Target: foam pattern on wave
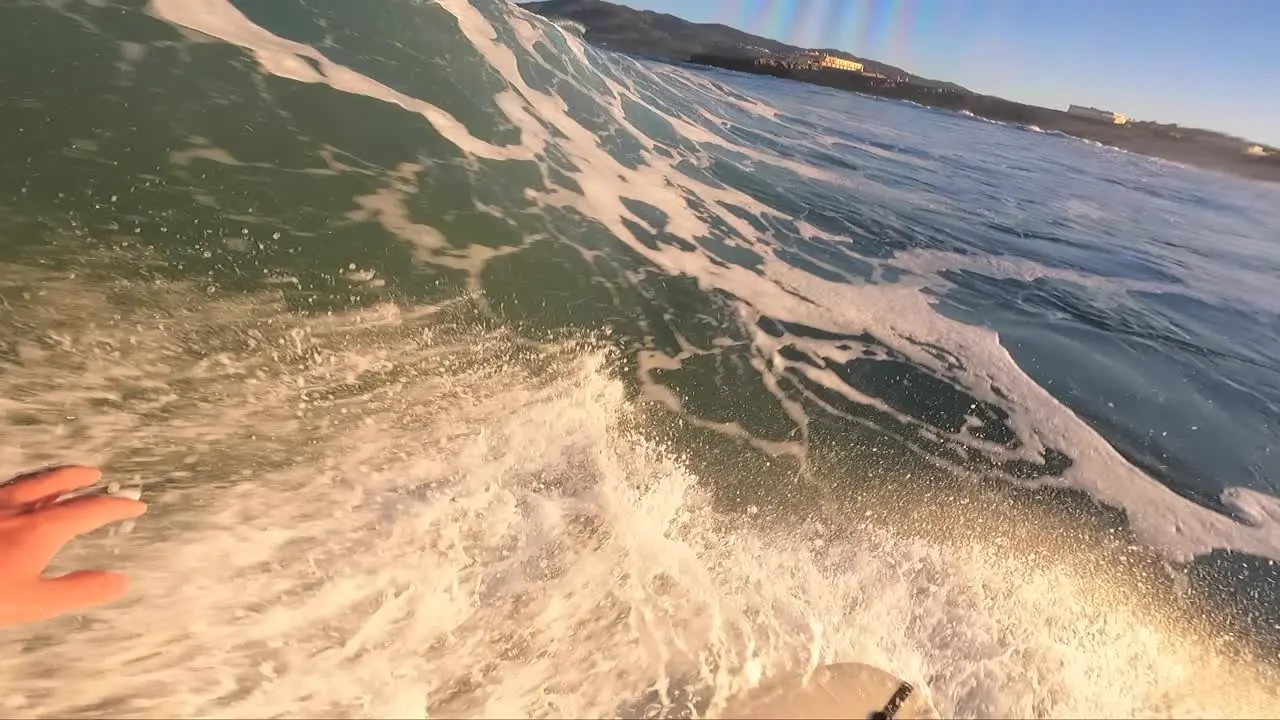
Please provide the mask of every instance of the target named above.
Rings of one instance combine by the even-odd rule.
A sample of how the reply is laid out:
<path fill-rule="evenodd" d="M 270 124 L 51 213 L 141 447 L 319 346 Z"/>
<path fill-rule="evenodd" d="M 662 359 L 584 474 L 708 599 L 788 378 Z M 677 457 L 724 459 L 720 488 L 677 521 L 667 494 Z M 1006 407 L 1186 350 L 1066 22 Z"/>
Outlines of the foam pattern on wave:
<path fill-rule="evenodd" d="M 112 611 L 4 632 L 4 712 L 11 716 L 75 717 L 101 716 L 604 716 L 645 707 L 673 716 L 715 712 L 730 695 L 773 673 L 851 657 L 873 662 L 922 683 L 947 716 L 1235 715 L 1276 709 L 1197 633 L 1146 606 L 1117 576 L 1013 556 L 986 542 L 927 543 L 858 521 L 775 528 L 717 512 L 675 453 L 644 438 L 649 417 L 609 369 L 610 353 L 592 341 L 532 344 L 484 323 L 467 302 L 417 309 L 389 306 L 309 318 L 289 313 L 272 293 L 210 299 L 202 289 L 176 284 L 117 286 L 6 267 L 9 287 L 42 288 L 38 299 L 13 307 L 29 324 L 6 328 L 24 362 L 9 368 L 6 387 L 24 397 L 25 418 L 5 428 L 16 439 L 3 462 L 25 464 L 75 450 L 98 462 L 120 457 L 153 482 L 142 490 L 153 511 L 133 532 L 75 548 L 60 560 L 68 567 L 105 562 L 129 568 L 134 591 Z M 50 384 L 47 368 L 81 378 L 74 386 Z M 120 319 L 141 314 L 156 321 L 142 327 Z"/>
<path fill-rule="evenodd" d="M 947 203 L 947 199 L 911 194 L 898 185 L 850 180 L 849 175 L 801 160 L 783 144 L 735 120 L 743 115 L 787 133 L 776 109 L 676 68 L 653 68 L 590 48 L 546 22 L 503 3 L 453 1 L 421 5 L 439 23 L 450 22 L 503 85 L 491 100 L 505 122 L 518 130 L 518 142 L 503 144 L 481 139 L 443 109 L 331 61 L 318 49 L 273 35 L 223 0 L 158 0 L 151 6 L 158 16 L 251 50 L 264 72 L 381 100 L 419 114 L 460 151 L 477 161 L 533 160 L 549 182 L 547 191 L 527 190 L 526 199 L 545 211 L 569 207 L 628 243 L 636 252 L 667 272 L 695 277 L 702 287 L 726 291 L 755 314 L 847 335 L 868 334 L 932 374 L 959 385 L 980 401 L 1007 409 L 1027 461 L 1044 463 L 1043 449 L 1069 450 L 1073 465 L 1059 480 L 1125 512 L 1142 540 L 1182 559 L 1224 547 L 1275 559 L 1280 557 L 1280 529 L 1266 519 L 1251 524 L 1185 500 L 1127 461 L 1102 436 L 1018 367 L 994 332 L 947 318 L 936 311 L 932 292 L 943 269 L 972 266 L 974 260 L 926 250 L 904 257 L 904 266 L 925 274 L 895 284 L 858 282 L 847 271 L 811 258 L 799 266 L 789 248 L 798 236 L 808 244 L 838 248 L 849 239 L 828 223 L 806 220 L 815 206 L 842 200 L 822 189 L 852 191 L 871 205 L 880 197 L 914 197 L 916 203 Z M 715 182 L 696 168 L 714 163 L 737 165 L 746 183 L 752 174 L 766 182 L 802 178 L 810 189 L 798 217 L 787 218 L 744 191 Z M 373 209 L 385 226 L 439 261 L 441 236 L 430 228 L 396 221 L 397 213 Z M 1221 503 L 1267 509 L 1252 518 L 1280 516 L 1280 500 L 1244 487 L 1226 492 Z M 808 337 L 786 338 L 816 358 L 831 350 Z M 961 364 L 949 367 L 930 348 L 943 348 Z M 899 150 L 887 150 L 902 161 L 930 162 Z M 872 274 L 896 267 L 892 259 L 872 264 Z M 736 264 L 719 259 L 734 252 L 750 261 Z M 962 435 L 951 441 L 980 450 Z M 1033 268 L 1032 272 L 1070 274 L 1063 270 Z M 473 268 L 488 256 L 472 257 Z M 655 243 L 657 236 L 680 239 Z M 842 384 L 827 377 L 829 389 Z"/>

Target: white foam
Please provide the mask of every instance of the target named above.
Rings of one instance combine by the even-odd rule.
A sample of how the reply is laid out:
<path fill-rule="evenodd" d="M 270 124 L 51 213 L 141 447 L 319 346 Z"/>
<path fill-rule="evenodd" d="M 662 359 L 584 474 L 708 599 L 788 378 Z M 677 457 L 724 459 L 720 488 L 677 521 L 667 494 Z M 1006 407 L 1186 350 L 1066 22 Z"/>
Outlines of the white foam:
<path fill-rule="evenodd" d="M 997 333 L 947 319 L 933 310 L 929 298 L 910 284 L 867 286 L 834 283 L 815 277 L 776 259 L 763 246 L 766 281 L 744 268 L 714 266 L 701 254 L 667 249 L 653 251 L 634 239 L 617 216 L 599 211 L 611 203 L 599 199 L 603 191 L 640 199 L 685 222 L 674 224 L 672 231 L 687 237 L 701 229 L 701 222 L 689 216 L 679 196 L 667 190 L 667 184 L 683 187 L 704 199 L 724 200 L 760 213 L 765 210 L 758 202 L 736 192 L 705 187 L 684 177 L 665 173 L 660 162 L 652 163 L 640 173 L 629 173 L 603 153 L 591 154 L 590 172 L 578 178 L 584 187 L 595 189 L 578 208 L 606 224 L 619 237 L 632 240 L 632 247 L 669 271 L 692 275 L 705 285 L 726 290 L 767 316 L 849 334 L 868 332 L 921 365 L 941 373 L 936 359 L 919 349 L 920 342 L 941 346 L 964 359 L 970 371 L 963 384 L 979 399 L 1001 407 L 1012 405 L 1014 425 L 1031 453 L 1047 446 L 1066 449 L 1076 462 L 1064 481 L 1106 503 L 1126 510 L 1134 530 L 1145 541 L 1183 559 L 1219 548 L 1230 548 L 1280 560 L 1280 525 L 1268 523 L 1250 527 L 1182 498 L 1128 462 L 1093 429 L 1027 375 L 1000 344 Z M 463 29 L 486 23 L 476 10 L 462 3 L 446 3 L 455 15 L 471 17 Z M 544 116 L 572 138 L 575 125 L 566 115 Z M 756 233 L 728 213 L 722 213 L 724 220 L 749 237 Z M 819 309 L 784 291 L 787 286 L 820 303 Z M 619 186 L 608 178 L 630 176 L 635 180 Z M 990 391 L 993 384 L 1006 392 L 1007 402 Z M 496 48 L 482 47 L 485 57 Z"/>
<path fill-rule="evenodd" d="M 439 266 L 468 271 L 471 290 L 479 289 L 479 272 L 490 259 L 523 249 L 523 245 L 496 247 L 474 244 L 461 248 L 448 243 L 444 235 L 434 227 L 412 221 L 404 199 L 417 191 L 417 176 L 425 168 L 415 163 L 404 163 L 384 177 L 386 184 L 380 191 L 354 198 L 354 202 L 361 209 L 350 211 L 346 216 L 353 220 L 375 219 L 386 231 L 408 242 L 414 250 L 416 259 Z"/>
<path fill-rule="evenodd" d="M 909 285 L 861 286 L 831 283 L 777 262 L 768 268 L 769 277 L 819 301 L 822 309 L 798 308 L 794 302 L 779 307 L 760 304 L 749 286 L 737 285 L 726 288 L 772 317 L 846 333 L 868 332 L 921 365 L 943 375 L 941 364 L 916 344 L 922 342 L 946 348 L 966 363 L 963 386 L 978 400 L 1012 409 L 1011 424 L 1033 453 L 1044 447 L 1064 448 L 1075 462 L 1062 481 L 1112 506 L 1125 509 L 1131 526 L 1141 539 L 1181 560 L 1219 548 L 1229 548 L 1280 560 L 1280 526 L 1273 517 L 1250 526 L 1184 499 L 1131 464 L 1071 410 L 1032 380 L 1013 360 L 995 332 L 948 319 L 935 312 L 928 297 Z M 999 386 L 1007 402 L 990 390 Z"/>
<path fill-rule="evenodd" d="M 995 333 L 949 320 L 934 312 L 927 297 L 909 284 L 890 286 L 858 286 L 825 282 L 772 257 L 765 246 L 753 248 L 763 253 L 767 281 L 740 267 L 716 267 L 702 252 L 647 248 L 622 222 L 624 218 L 639 222 L 620 202 L 623 197 L 639 199 L 662 210 L 670 219 L 667 230 L 684 238 L 705 234 L 709 228 L 670 187 L 680 188 L 707 201 L 730 202 L 760 213 L 766 208 L 735 190 L 707 187 L 675 171 L 668 160 L 650 154 L 647 165 L 633 171 L 617 162 L 601 147 L 592 132 L 573 121 L 559 98 L 532 90 L 521 80 L 512 50 L 498 42 L 494 30 L 476 8 L 465 2 L 444 2 L 444 7 L 458 19 L 459 27 L 484 58 L 511 83 L 514 91 L 502 106 L 510 121 L 532 136 L 543 137 L 538 125 L 521 107 L 526 106 L 570 138 L 564 147 L 580 168 L 575 177 L 584 192 L 579 198 L 559 191 L 553 201 L 568 204 L 600 222 L 667 271 L 692 275 L 705 285 L 729 291 L 762 314 L 838 332 L 872 334 L 927 368 L 938 362 L 917 347 L 919 341 L 946 347 L 965 359 L 972 373 L 964 383 L 978 398 L 999 405 L 1009 405 L 990 391 L 992 383 L 1004 390 L 1015 408 L 1015 425 L 1030 451 L 1047 445 L 1068 449 L 1076 461 L 1066 480 L 1105 503 L 1125 508 L 1140 537 L 1180 558 L 1226 547 L 1280 559 L 1280 529 L 1271 524 L 1251 528 L 1183 499 L 1125 461 L 1103 438 L 1026 375 L 1003 349 Z M 239 24 L 205 24 L 206 32 L 221 31 L 223 39 L 260 50 L 275 48 L 280 41 L 237 14 Z M 697 141 L 725 142 L 678 118 L 667 117 L 679 130 Z M 340 89 L 380 96 L 377 82 L 352 79 Z M 718 213 L 725 222 L 747 237 L 757 235 L 748 223 L 728 212 Z M 822 304 L 819 309 L 786 292 L 786 286 Z M 615 99 L 614 118 L 624 128 L 628 126 Z M 306 54 L 309 48 L 289 44 L 290 52 Z M 641 133 L 632 131 L 640 143 L 650 145 Z M 611 82 L 615 96 L 627 90 Z M 157 6 L 167 18 L 172 8 Z M 362 77 L 343 69 L 344 77 Z M 217 6 L 222 0 L 201 0 Z"/>
<path fill-rule="evenodd" d="M 620 164 L 603 149 L 592 132 L 574 121 L 559 98 L 532 90 L 520 76 L 513 51 L 498 41 L 493 27 L 475 7 L 461 0 L 445 0 L 440 4 L 458 19 L 458 26 L 484 59 L 512 85 L 496 99 L 508 120 L 521 129 L 524 145 L 500 148 L 478 140 L 451 116 L 422 100 L 409 97 L 327 59 L 312 48 L 280 38 L 255 25 L 224 0 L 153 0 L 152 11 L 165 19 L 252 50 L 265 71 L 306 82 L 324 82 L 340 90 L 391 102 L 422 116 L 463 151 L 483 159 L 532 158 L 549 139 L 534 114 L 569 137 L 563 148 L 580 168 L 574 177 L 583 189 L 581 197 L 559 190 L 540 199 L 544 203 L 568 204 L 601 223 L 638 252 L 669 272 L 692 275 L 704 286 L 729 291 L 763 315 L 847 333 L 869 332 L 925 367 L 937 367 L 937 361 L 916 346 L 921 341 L 939 345 L 964 358 L 970 370 L 964 384 L 977 398 L 1002 406 L 1013 405 L 1014 423 L 1030 449 L 1048 445 L 1066 449 L 1076 461 L 1065 482 L 1125 511 L 1142 539 L 1181 558 L 1219 548 L 1232 548 L 1280 560 L 1280 528 L 1271 522 L 1249 527 L 1183 499 L 1125 461 L 1106 441 L 1023 372 L 999 343 L 997 334 L 938 316 L 925 295 L 912 285 L 864 286 L 831 283 L 812 276 L 774 258 L 765 243 L 753 248 L 763 256 L 766 280 L 743 268 L 715 266 L 703 251 L 652 250 L 636 239 L 623 220 L 639 222 L 620 201 L 624 197 L 642 200 L 669 215 L 668 231 L 685 238 L 706 234 L 708 225 L 691 211 L 674 187 L 702 198 L 728 224 L 747 237 L 758 237 L 748 223 L 716 206 L 726 201 L 759 213 L 766 208 L 736 190 L 707 187 L 674 170 L 672 161 L 647 152 L 646 165 L 634 171 Z M 681 133 L 697 142 L 728 143 L 682 118 L 665 116 Z M 813 170 L 750 148 L 731 149 L 811 177 Z M 616 97 L 627 90 L 609 80 L 615 98 L 608 102 L 620 127 L 629 128 Z M 321 64 L 323 76 L 306 67 L 299 57 L 308 57 Z M 1006 391 L 1010 403 L 992 395 L 992 383 Z M 797 299 L 783 288 L 793 288 L 821 306 Z M 531 44 L 530 24 L 517 36 Z M 636 140 L 648 148 L 652 143 L 631 128 Z"/>
<path fill-rule="evenodd" d="M 394 104 L 420 115 L 448 140 L 465 152 L 484 159 L 532 159 L 544 138 L 535 122 L 520 123 L 526 133 L 521 146 L 497 146 L 474 137 L 452 115 L 429 103 L 397 91 L 375 80 L 329 60 L 320 52 L 309 46 L 281 38 L 254 24 L 227 0 L 151 0 L 150 11 L 161 19 L 251 50 L 265 72 L 301 82 L 326 84 L 339 91 L 366 96 Z M 522 109 L 505 95 L 494 99 L 509 116 L 522 120 Z M 308 58 L 320 66 L 319 72 L 301 58 Z"/>
<path fill-rule="evenodd" d="M 312 605 L 291 605 L 300 624 L 247 617 L 251 639 L 311 633 L 326 618 L 362 613 L 357 600 L 388 609 L 373 618 L 368 632 L 335 631 L 337 640 L 305 636 L 291 662 L 340 640 L 352 654 L 330 654 L 308 671 L 270 666 L 278 679 L 230 708 L 229 715 L 340 706 L 352 713 L 399 712 L 437 702 L 450 683 L 473 673 L 483 690 L 460 690 L 454 708 L 484 714 L 605 712 L 609 703 L 652 680 L 657 669 L 680 664 L 710 646 L 728 666 L 792 667 L 817 646 L 828 658 L 872 660 L 931 683 L 944 711 L 965 714 L 1106 714 L 1225 711 L 1225 706 L 1178 695 L 1205 659 L 1149 623 L 1140 610 L 1113 615 L 1116 608 L 1054 576 L 1053 566 L 1010 569 L 980 550 L 916 546 L 869 533 L 866 563 L 815 570 L 767 539 L 695 529 L 675 540 L 655 533 L 677 521 L 699 523 L 676 511 L 692 480 L 671 459 L 643 448 L 640 457 L 629 456 L 599 433 L 611 424 L 599 408 L 617 409 L 592 390 L 529 417 L 503 412 L 507 438 L 536 444 L 543 456 L 475 440 L 459 455 L 420 462 L 403 445 L 333 439 L 335 448 L 362 447 L 408 458 L 374 473 L 308 467 L 269 478 L 268 485 L 350 497 L 358 519 L 322 517 L 313 507 L 277 509 L 258 523 L 241 507 L 200 535 L 225 556 L 296 561 L 282 545 L 289 532 L 320 548 L 318 537 L 365 537 L 347 551 L 350 559 L 381 552 L 362 566 L 362 581 L 324 586 Z M 460 149 L 480 159 L 534 158 L 549 139 L 534 116 L 563 131 L 582 196 L 560 191 L 534 200 L 577 208 L 667 272 L 689 274 L 705 287 L 731 292 L 754 312 L 842 333 L 868 332 L 940 376 L 946 371 L 917 344 L 936 343 L 966 360 L 964 384 L 977 398 L 1008 408 L 1028 452 L 1048 445 L 1065 449 L 1076 461 L 1064 481 L 1126 511 L 1140 537 L 1178 558 L 1226 547 L 1280 559 L 1280 534 L 1270 500 L 1248 492 L 1230 494 L 1248 525 L 1187 502 L 1126 462 L 1101 437 L 1018 368 L 994 334 L 937 315 L 919 284 L 864 286 L 825 282 L 780 261 L 749 224 L 718 207 L 728 202 L 758 213 L 767 209 L 734 189 L 711 188 L 688 178 L 653 152 L 636 171 L 617 163 L 555 97 L 529 89 L 515 70 L 514 56 L 477 9 L 464 2 L 443 3 L 481 55 L 513 85 L 499 105 L 522 133 L 522 146 L 498 147 L 477 140 L 455 120 L 424 101 L 408 98 L 255 27 L 221 0 L 155 1 L 157 14 L 255 51 L 265 70 L 381 99 L 420 114 Z M 474 535 L 516 533 L 516 545 L 546 545 L 541 516 L 520 506 L 521 497 L 543 508 L 539 494 L 513 490 L 506 478 L 519 467 L 559 473 L 549 463 L 580 457 L 571 445 L 546 447 L 544 422 L 571 415 L 606 489 L 594 492 L 588 515 L 616 530 L 602 551 L 566 550 L 588 566 L 567 585 L 517 584 L 492 597 L 479 594 L 485 582 L 501 580 L 516 567 Z M 700 197 L 762 255 L 764 278 L 742 268 L 716 266 L 702 251 L 650 250 L 622 222 L 635 220 L 620 198 L 640 199 L 669 215 L 668 231 L 687 238 L 706 233 L 708 225 L 686 206 L 680 191 Z M 402 518 L 379 529 L 361 503 L 401 477 L 440 483 L 460 472 L 457 509 L 423 508 L 421 523 Z M 647 564 L 669 550 L 674 564 L 644 565 L 649 575 L 674 574 L 690 595 L 674 601 L 640 586 L 624 585 L 653 605 L 628 611 L 620 626 L 585 608 L 615 605 L 614 570 L 639 557 Z M 681 133 L 814 178 L 812 172 L 757 150 L 739 147 L 681 118 L 667 118 Z M 662 471 L 635 471 L 658 489 L 652 499 L 603 465 L 644 468 L 648 462 Z M 258 549 L 258 534 L 220 541 L 239 522 L 261 533 L 283 527 L 277 549 Z M 488 606 L 524 602 L 532 586 L 547 591 L 508 623 Z M 215 626 L 243 603 L 207 591 Z M 208 553 L 152 561 L 168 569 L 214 560 Z M 282 55 L 313 57 L 325 76 L 307 75 Z M 621 663 L 600 650 L 618 647 L 619 626 L 634 645 Z M 157 704 L 155 710 L 182 712 L 214 702 L 207 697 L 194 705 Z M 251 486 L 241 492 L 250 507 L 270 502 Z M 493 647 L 514 653 L 532 669 L 492 655 Z M 616 98 L 608 101 L 619 127 L 629 129 Z M 586 506 L 555 499 L 551 515 Z M 921 558 L 911 571 L 899 571 L 902 555 Z M 550 635 L 575 630 L 572 644 L 550 639 Z M 488 466 L 486 453 L 519 459 Z M 281 582 L 301 586 L 324 579 L 322 575 Z M 475 628 L 488 622 L 517 640 Z M 232 647 L 211 654 L 230 659 L 244 649 Z M 329 485 L 310 486 L 302 477 L 318 475 Z M 727 689 L 745 681 L 736 675 L 720 681 Z M 547 657 L 525 652 L 538 647 L 557 650 Z M 589 371 L 577 388 L 601 382 Z M 442 524 L 457 527 L 455 538 L 440 534 Z M 416 241 L 430 248 L 442 240 L 434 236 Z M 927 588 L 954 588 L 932 599 Z M 740 566 L 748 556 L 761 575 Z M 789 338 L 825 353 L 822 344 Z M 274 599 L 268 580 L 259 596 Z M 610 80 L 615 96 L 629 90 Z M 237 572 L 256 567 L 237 559 Z M 630 129 L 643 148 L 652 143 Z M 1011 399 L 994 397 L 992 383 Z"/>
<path fill-rule="evenodd" d="M 271 293 L 227 298 L 178 285 L 120 288 L 103 295 L 102 277 L 61 278 L 5 266 L 5 282 L 46 290 L 40 301 L 16 303 L 8 336 L 24 348 L 59 342 L 37 365 L 6 365 L 0 397 L 26 397 L 29 422 L 8 424 L 0 466 L 13 470 L 70 455 L 139 474 L 152 507 L 131 535 L 81 540 L 62 558 L 66 566 L 107 564 L 128 571 L 134 582 L 128 601 L 75 618 L 0 632 L 11 652 L 0 657 L 3 713 L 12 716 L 258 717 L 605 716 L 651 688 L 692 684 L 716 695 L 711 707 L 763 676 L 820 661 L 865 660 L 921 683 L 946 716 L 1270 715 L 1280 710 L 1268 689 L 1114 577 L 1072 565 L 1067 547 L 1049 564 L 1003 552 L 997 542 L 923 542 L 837 516 L 834 531 L 813 523 L 770 530 L 714 512 L 698 482 L 670 452 L 643 439 L 645 416 L 605 368 L 608 358 L 588 344 L 532 346 L 468 327 L 465 314 L 438 323 L 440 308 L 404 310 L 390 306 L 313 318 L 292 316 Z M 93 420 L 64 426 L 66 414 Z M 74 371 L 77 384 L 55 381 Z"/>
<path fill-rule="evenodd" d="M 936 290 L 945 290 L 951 284 L 939 276 L 946 271 L 970 271 L 995 279 L 1012 279 L 1028 282 L 1044 279 L 1061 281 L 1089 289 L 1092 298 L 1103 302 L 1120 300 L 1133 293 L 1158 294 L 1167 293 L 1194 298 L 1211 305 L 1255 310 L 1265 316 L 1275 313 L 1277 298 L 1267 267 L 1233 267 L 1207 257 L 1191 268 L 1173 258 L 1159 267 L 1171 278 L 1166 280 L 1157 280 L 1102 276 L 1074 269 L 1048 266 L 1030 259 L 1010 255 L 966 254 L 936 250 L 912 249 L 898 253 L 885 264 L 918 275 L 917 281 Z M 1069 212 L 1096 217 L 1105 211 L 1071 202 Z"/>

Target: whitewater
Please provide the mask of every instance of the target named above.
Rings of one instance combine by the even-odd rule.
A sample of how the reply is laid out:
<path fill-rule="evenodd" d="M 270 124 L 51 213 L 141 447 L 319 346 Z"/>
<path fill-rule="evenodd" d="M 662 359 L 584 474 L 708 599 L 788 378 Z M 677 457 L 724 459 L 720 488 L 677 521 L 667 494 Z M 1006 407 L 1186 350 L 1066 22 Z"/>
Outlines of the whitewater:
<path fill-rule="evenodd" d="M 1280 460 L 1272 452 L 1280 415 L 1280 220 L 1277 189 L 949 113 L 779 81 L 649 62 L 601 50 L 501 0 L 356 4 L 332 0 L 153 0 L 144 2 L 20 2 L 0 8 L 0 59 L 8 63 L 0 146 L 0 472 L 59 462 L 92 463 L 141 490 L 152 510 L 130 527 L 77 541 L 59 563 L 120 568 L 133 580 L 127 600 L 49 624 L 5 630 L 3 714 L 27 717 L 450 717 L 715 716 L 733 696 L 769 677 L 830 662 L 866 661 L 915 683 L 947 717 L 1266 717 L 1279 713 Z"/>

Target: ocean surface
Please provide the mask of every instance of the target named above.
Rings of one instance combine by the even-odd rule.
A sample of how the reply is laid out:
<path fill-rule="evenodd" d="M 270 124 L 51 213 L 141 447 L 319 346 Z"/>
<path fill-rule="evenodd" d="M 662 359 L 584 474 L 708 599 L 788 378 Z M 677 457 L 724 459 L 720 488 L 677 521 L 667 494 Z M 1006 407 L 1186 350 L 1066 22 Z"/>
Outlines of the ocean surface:
<path fill-rule="evenodd" d="M 2 632 L 0 715 L 19 717 L 320 717 L 715 715 L 734 694 L 768 677 L 840 660 L 870 662 L 918 684 L 946 717 L 1278 716 L 1280 699 L 1280 190 L 1014 126 L 782 81 L 647 62 L 598 50 L 501 0 L 80 0 L 4 0 L 0 17 L 0 469 L 8 475 L 46 463 L 100 463 L 113 481 L 140 486 L 152 510 L 135 524 L 73 543 L 58 567 L 110 566 L 130 573 L 130 596 L 106 609 Z"/>

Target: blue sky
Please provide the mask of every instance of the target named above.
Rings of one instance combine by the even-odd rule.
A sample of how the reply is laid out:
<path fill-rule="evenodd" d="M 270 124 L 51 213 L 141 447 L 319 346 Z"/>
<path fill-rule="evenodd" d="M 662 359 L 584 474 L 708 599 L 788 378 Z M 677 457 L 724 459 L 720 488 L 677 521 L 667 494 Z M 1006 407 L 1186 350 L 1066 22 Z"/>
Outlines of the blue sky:
<path fill-rule="evenodd" d="M 1135 118 L 1211 128 L 1280 147 L 1280 0 L 617 0 L 633 7 L 670 13 L 697 22 L 720 22 L 754 33 L 805 46 L 833 47 L 892 64 L 920 75 L 958 82 L 973 90 L 1042 105 L 1062 107 L 1069 103 L 1085 104 L 1125 113 Z"/>

